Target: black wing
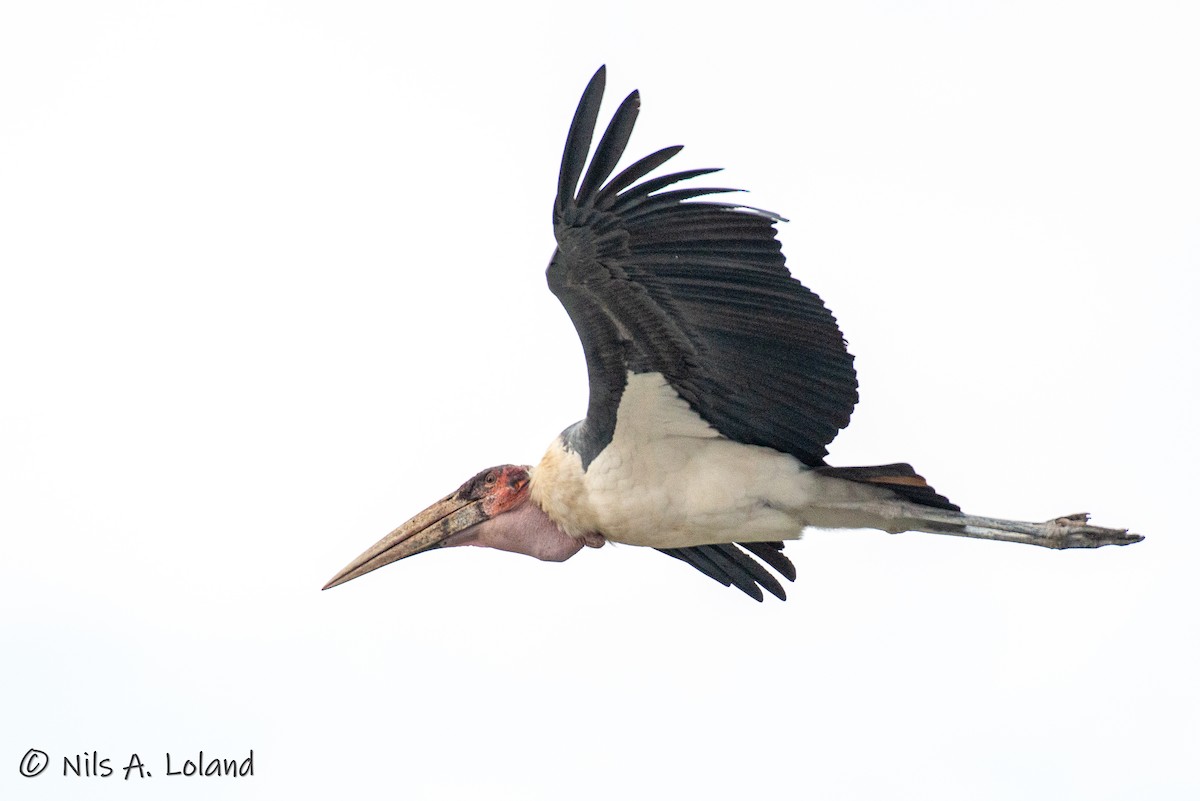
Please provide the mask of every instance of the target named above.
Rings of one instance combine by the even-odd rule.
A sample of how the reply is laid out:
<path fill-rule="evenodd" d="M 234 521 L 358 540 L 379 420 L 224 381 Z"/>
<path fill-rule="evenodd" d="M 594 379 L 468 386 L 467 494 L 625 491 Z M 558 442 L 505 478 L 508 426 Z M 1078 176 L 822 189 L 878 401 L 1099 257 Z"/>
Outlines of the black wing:
<path fill-rule="evenodd" d="M 580 453 L 585 469 L 612 438 L 627 372 L 660 372 L 691 408 L 726 438 L 790 453 L 810 467 L 823 465 L 827 445 L 848 422 L 858 396 L 853 362 L 834 318 L 816 295 L 789 275 L 775 233 L 776 216 L 758 209 L 692 198 L 732 190 L 709 188 L 662 190 L 671 185 L 715 170 L 690 170 L 637 182 L 679 152 L 679 147 L 666 148 L 641 159 L 605 184 L 627 146 L 639 108 L 638 92 L 631 93 L 618 108 L 584 173 L 604 86 L 604 67 L 589 82 L 573 119 L 563 158 L 554 210 L 554 227 L 558 248 L 547 271 L 548 284 L 570 315 L 583 345 L 591 384 L 587 417 L 568 432 L 568 444 Z"/>
<path fill-rule="evenodd" d="M 757 601 L 763 601 L 763 588 L 781 600 L 786 600 L 786 594 L 782 585 L 761 565 L 751 559 L 749 553 L 757 557 L 790 581 L 795 581 L 796 572 L 792 562 L 782 552 L 783 542 L 757 542 L 747 543 L 708 545 L 657 550 L 691 565 L 710 577 L 726 586 L 735 586 Z"/>
<path fill-rule="evenodd" d="M 775 232 L 776 215 L 734 204 L 692 200 L 697 197 L 734 190 L 709 188 L 663 190 L 675 183 L 716 171 L 692 170 L 641 180 L 682 150 L 676 145 L 640 159 L 608 182 L 628 143 L 639 108 L 639 93 L 633 92 L 621 103 L 584 173 L 604 89 L 605 69 L 601 67 L 586 88 L 575 114 L 564 151 L 553 217 L 558 248 L 547 271 L 548 284 L 572 318 L 585 352 L 590 386 L 587 418 L 566 432 L 568 444 L 580 454 L 585 470 L 612 438 L 627 372 L 660 372 L 691 408 L 726 438 L 792 454 L 809 467 L 823 466 L 828 444 L 848 422 L 858 396 L 853 362 L 835 320 L 817 295 L 789 276 Z M 752 543 L 661 549 L 727 586 L 732 584 L 761 601 L 761 587 L 783 599 L 783 587 L 752 555 L 793 581 L 796 573 L 779 543 Z"/>

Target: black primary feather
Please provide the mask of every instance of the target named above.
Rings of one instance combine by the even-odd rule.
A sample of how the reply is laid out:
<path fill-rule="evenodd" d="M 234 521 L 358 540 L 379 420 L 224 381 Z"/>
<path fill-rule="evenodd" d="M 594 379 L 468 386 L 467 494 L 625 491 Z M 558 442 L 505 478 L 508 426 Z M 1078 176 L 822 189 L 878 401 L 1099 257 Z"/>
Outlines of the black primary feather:
<path fill-rule="evenodd" d="M 765 589 L 780 600 L 786 600 L 786 592 L 778 580 L 739 547 L 760 558 L 789 581 L 794 581 L 796 576 L 795 568 L 787 557 L 782 553 L 783 542 L 768 543 L 745 543 L 697 546 L 657 550 L 695 567 L 703 573 L 726 586 L 735 586 L 756 600 L 762 601 L 764 597 L 760 588 Z"/>

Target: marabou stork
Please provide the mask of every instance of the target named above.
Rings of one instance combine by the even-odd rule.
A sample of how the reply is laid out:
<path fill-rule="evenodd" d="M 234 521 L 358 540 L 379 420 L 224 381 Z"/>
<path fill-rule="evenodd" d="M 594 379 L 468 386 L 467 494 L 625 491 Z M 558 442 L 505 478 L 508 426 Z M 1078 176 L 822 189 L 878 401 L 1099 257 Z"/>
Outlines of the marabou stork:
<path fill-rule="evenodd" d="M 583 93 L 569 130 L 552 213 L 557 247 L 547 270 L 548 285 L 566 309 L 582 342 L 590 385 L 587 415 L 558 435 L 537 466 L 505 465 L 486 469 L 379 541 L 333 577 L 325 590 L 416 553 L 460 544 L 492 547 L 555 562 L 609 541 L 655 548 L 761 601 L 763 588 L 783 600 L 784 588 L 764 565 L 792 581 L 796 570 L 782 551 L 784 540 L 799 538 L 805 526 L 920 531 L 1065 548 L 1137 543 L 1142 536 L 1088 525 L 1083 513 L 1032 524 L 966 515 L 906 464 L 840 468 L 826 465 L 827 446 L 848 421 L 859 394 L 853 361 L 834 318 L 817 295 L 790 276 L 774 233 L 779 216 L 744 205 L 694 200 L 729 189 L 666 187 L 716 171 L 700 168 L 645 179 L 682 149 L 677 145 L 649 154 L 609 180 L 626 147 L 640 106 L 636 90 L 622 101 L 585 170 L 605 83 L 602 66 Z"/>

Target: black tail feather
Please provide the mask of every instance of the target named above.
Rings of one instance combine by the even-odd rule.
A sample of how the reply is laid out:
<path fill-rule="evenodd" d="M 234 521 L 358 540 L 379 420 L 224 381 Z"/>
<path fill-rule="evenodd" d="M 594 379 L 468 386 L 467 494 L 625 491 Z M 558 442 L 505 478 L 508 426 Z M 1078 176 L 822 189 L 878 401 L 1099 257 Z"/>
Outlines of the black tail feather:
<path fill-rule="evenodd" d="M 822 475 L 883 487 L 891 491 L 904 500 L 921 505 L 954 511 L 961 511 L 960 507 L 938 493 L 907 463 L 895 463 L 886 465 L 863 467 L 820 467 L 815 470 Z"/>

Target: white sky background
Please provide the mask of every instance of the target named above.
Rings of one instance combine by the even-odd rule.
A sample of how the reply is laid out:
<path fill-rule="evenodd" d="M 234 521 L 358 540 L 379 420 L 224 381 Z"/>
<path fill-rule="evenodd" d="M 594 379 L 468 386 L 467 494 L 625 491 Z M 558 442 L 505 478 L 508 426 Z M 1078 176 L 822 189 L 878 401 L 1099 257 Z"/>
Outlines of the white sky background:
<path fill-rule="evenodd" d="M 6 798 L 214 798 L 597 799 L 632 798 L 1167 799 L 1200 797 L 1200 661 L 1195 408 L 1200 198 L 1199 18 L 1191 3 L 500 4 L 413 10 L 397 3 L 26 3 L 0 6 L 0 523 L 3 539 L 0 795 Z M 568 318 L 544 285 L 551 203 L 564 135 L 580 92 L 599 63 L 610 65 L 605 115 L 634 87 L 644 96 L 630 157 L 683 142 L 675 168 L 727 166 L 719 181 L 791 219 L 781 233 L 791 270 L 833 308 L 857 358 L 863 400 L 829 460 L 844 465 L 906 460 L 970 512 L 1034 520 L 1082 510 L 1149 536 L 1137 547 L 1066 553 L 927 535 L 816 531 L 787 549 L 800 572 L 787 603 L 757 604 L 654 552 L 609 546 L 558 566 L 476 548 L 419 556 L 324 594 L 318 587 L 375 539 L 486 465 L 532 461 L 586 406 L 584 362 Z M 257 775 L 241 780 L 165 778 L 163 754 L 243 756 L 253 747 Z M 145 780 L 63 778 L 60 757 L 94 749 L 119 769 L 137 751 L 155 776 Z M 16 765 L 31 746 L 52 755 L 47 775 L 23 780 Z"/>

